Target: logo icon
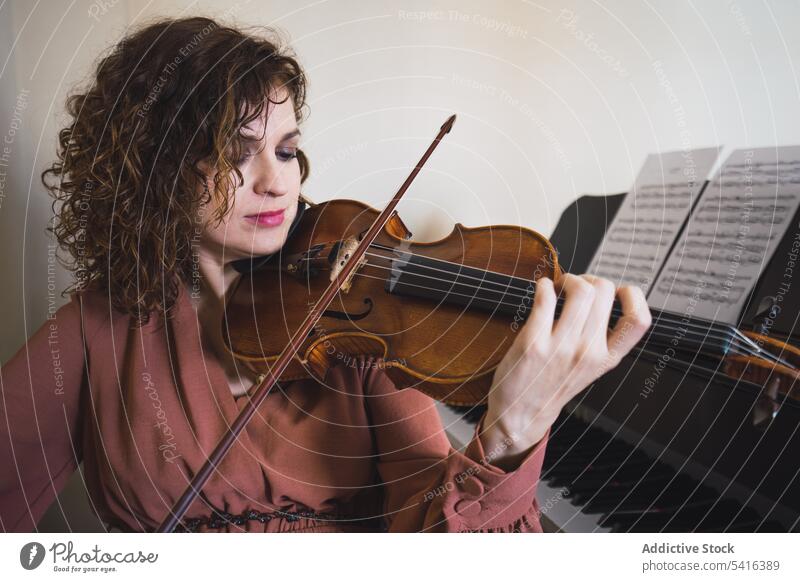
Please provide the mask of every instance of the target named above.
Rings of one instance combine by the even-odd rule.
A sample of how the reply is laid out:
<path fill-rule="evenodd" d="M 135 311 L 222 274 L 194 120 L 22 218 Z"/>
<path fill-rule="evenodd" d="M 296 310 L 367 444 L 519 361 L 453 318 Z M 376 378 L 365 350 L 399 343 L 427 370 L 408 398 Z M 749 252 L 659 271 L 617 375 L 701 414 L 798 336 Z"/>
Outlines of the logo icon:
<path fill-rule="evenodd" d="M 20 562 L 23 568 L 27 570 L 32 570 L 41 565 L 45 557 L 45 549 L 43 545 L 37 542 L 29 542 L 23 546 L 20 552 Z"/>

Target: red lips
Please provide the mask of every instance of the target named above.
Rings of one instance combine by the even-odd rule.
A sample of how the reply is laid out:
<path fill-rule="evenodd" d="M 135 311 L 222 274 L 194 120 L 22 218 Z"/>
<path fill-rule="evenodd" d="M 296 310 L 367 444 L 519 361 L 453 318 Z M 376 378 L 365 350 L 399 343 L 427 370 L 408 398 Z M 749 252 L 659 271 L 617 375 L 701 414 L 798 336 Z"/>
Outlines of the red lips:
<path fill-rule="evenodd" d="M 263 212 L 257 214 L 245 216 L 245 219 L 254 223 L 259 226 L 265 226 L 272 227 L 280 225 L 284 219 L 285 210 L 283 208 L 282 210 Z"/>

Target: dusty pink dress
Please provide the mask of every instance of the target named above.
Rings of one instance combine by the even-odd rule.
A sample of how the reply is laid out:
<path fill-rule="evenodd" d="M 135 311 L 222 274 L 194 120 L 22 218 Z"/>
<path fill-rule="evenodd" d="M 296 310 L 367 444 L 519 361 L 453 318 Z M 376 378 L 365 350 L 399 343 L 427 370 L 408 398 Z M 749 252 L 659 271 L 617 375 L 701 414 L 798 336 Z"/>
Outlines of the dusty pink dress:
<path fill-rule="evenodd" d="M 187 288 L 181 290 L 172 319 L 153 318 L 145 327 L 131 330 L 129 317 L 112 310 L 104 294 L 96 290 L 72 294 L 70 302 L 59 309 L 2 368 L 0 379 L 0 528 L 5 531 L 31 531 L 82 459 L 92 505 L 106 524 L 127 531 L 151 531 L 157 527 L 248 398 L 232 396 L 221 364 L 201 341 L 202 333 Z M 475 436 L 464 453 L 451 449 L 432 399 L 413 389 L 398 390 L 374 362 L 360 360 L 331 369 L 324 383 L 299 380 L 274 389 L 187 514 L 186 527 L 195 531 L 541 531 L 535 495 L 549 432 L 514 471 L 506 472 L 490 464 L 493 456 Z"/>

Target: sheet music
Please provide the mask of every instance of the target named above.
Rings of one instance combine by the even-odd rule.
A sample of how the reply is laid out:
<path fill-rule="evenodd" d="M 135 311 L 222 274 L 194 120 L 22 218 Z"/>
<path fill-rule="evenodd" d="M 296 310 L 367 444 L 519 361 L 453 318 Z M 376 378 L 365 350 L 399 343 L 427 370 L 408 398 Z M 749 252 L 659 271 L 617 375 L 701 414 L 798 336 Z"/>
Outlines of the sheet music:
<path fill-rule="evenodd" d="M 688 315 L 735 324 L 751 290 L 766 266 L 794 216 L 800 201 L 800 146 L 737 150 L 728 159 L 706 189 L 648 298 L 651 307 Z"/>
<path fill-rule="evenodd" d="M 674 242 L 719 154 L 720 147 L 686 150 L 649 155 L 636 180 L 631 192 L 625 197 L 589 267 L 588 272 L 612 280 L 618 285 L 638 285 L 647 293 Z"/>

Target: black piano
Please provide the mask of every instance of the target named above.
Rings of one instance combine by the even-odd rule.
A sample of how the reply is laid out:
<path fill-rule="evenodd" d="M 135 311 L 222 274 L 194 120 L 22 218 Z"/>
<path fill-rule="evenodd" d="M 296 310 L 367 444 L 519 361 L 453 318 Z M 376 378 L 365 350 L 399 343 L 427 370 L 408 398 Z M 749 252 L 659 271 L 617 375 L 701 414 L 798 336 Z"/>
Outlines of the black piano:
<path fill-rule="evenodd" d="M 721 373 L 721 359 L 695 353 L 682 355 L 694 364 L 689 372 L 677 356 L 665 363 L 661 350 L 646 345 L 572 400 L 552 428 L 537 496 L 542 512 L 541 520 L 545 531 L 589 532 L 800 532 L 800 408 L 796 399 L 766 402 L 761 387 L 732 379 Z M 772 336 L 785 336 L 795 345 L 800 345 L 797 320 L 800 309 L 800 279 L 784 293 L 779 305 L 774 299 L 784 274 L 785 259 L 800 231 L 799 212 L 750 296 L 739 327 L 758 330 L 768 320 Z M 625 194 L 581 197 L 564 211 L 551 237 L 564 270 L 576 273 L 585 272 Z M 448 431 L 456 446 L 468 439 L 483 409 L 441 408 L 447 424 L 456 428 Z M 461 423 L 451 423 L 456 416 L 462 416 Z"/>

